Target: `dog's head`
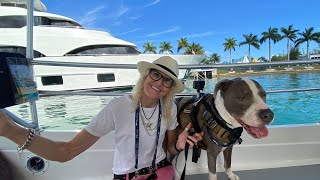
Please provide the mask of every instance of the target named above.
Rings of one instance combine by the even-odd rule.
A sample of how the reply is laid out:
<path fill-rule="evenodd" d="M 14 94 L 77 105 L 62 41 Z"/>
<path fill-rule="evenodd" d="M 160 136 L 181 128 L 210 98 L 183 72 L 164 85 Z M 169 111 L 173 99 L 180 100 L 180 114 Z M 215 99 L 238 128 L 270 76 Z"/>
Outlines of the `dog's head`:
<path fill-rule="evenodd" d="M 236 127 L 243 126 L 250 135 L 255 138 L 262 138 L 268 136 L 268 130 L 265 126 L 271 123 L 274 117 L 274 114 L 266 104 L 266 93 L 259 83 L 257 81 L 249 79 L 236 78 L 231 80 L 226 79 L 221 81 L 216 85 L 214 94 L 215 96 L 215 105 L 221 117 L 231 124 Z"/>

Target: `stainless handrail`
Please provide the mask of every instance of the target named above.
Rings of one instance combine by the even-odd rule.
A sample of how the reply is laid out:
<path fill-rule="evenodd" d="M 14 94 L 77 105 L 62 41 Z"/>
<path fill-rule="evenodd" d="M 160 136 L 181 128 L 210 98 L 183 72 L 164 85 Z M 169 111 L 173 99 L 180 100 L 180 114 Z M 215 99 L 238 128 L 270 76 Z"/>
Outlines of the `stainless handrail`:
<path fill-rule="evenodd" d="M 131 92 L 127 93 L 123 93 L 105 92 L 92 92 L 86 91 L 88 92 L 67 91 L 42 91 L 39 93 L 43 96 L 47 96 L 66 95 L 74 95 L 93 96 L 120 96 L 128 94 L 132 94 Z M 271 94 L 277 93 L 296 92 L 315 91 L 320 90 L 320 88 L 300 88 L 298 89 L 292 89 L 274 90 L 266 90 L 266 93 Z M 176 95 L 177 96 L 182 97 L 189 96 L 193 96 L 198 94 L 196 93 L 181 93 Z"/>
<path fill-rule="evenodd" d="M 287 65 L 294 65 L 320 63 L 320 60 L 296 60 L 294 61 L 290 61 L 254 63 L 232 64 L 224 64 L 202 65 L 180 65 L 179 68 L 182 69 L 205 69 L 217 68 L 252 67 L 257 67 Z M 118 68 L 135 69 L 138 67 L 133 64 L 116 64 L 94 63 L 67 62 L 46 61 L 42 60 L 31 60 L 32 65 L 60 66 L 76 67 L 93 68 Z M 66 91 L 41 91 L 41 96 L 58 95 L 75 95 L 98 96 L 121 96 L 129 93 L 118 93 L 96 92 L 88 92 Z M 38 124 L 37 117 L 36 106 L 35 102 L 30 103 L 31 107 L 32 115 L 33 122 L 31 123 L 27 122 L 8 111 L 4 110 L 5 113 L 12 119 L 19 124 L 25 127 L 39 129 Z M 320 90 L 320 88 L 306 88 L 304 89 L 278 90 L 270 90 L 265 92 L 270 93 L 276 93 L 293 92 L 312 91 L 316 90 Z M 196 93 L 182 93 L 175 96 L 192 96 L 196 95 Z M 31 57 L 27 59 L 32 59 Z"/>
<path fill-rule="evenodd" d="M 38 129 L 39 129 L 38 124 L 39 123 L 33 122 L 30 123 L 18 117 L 9 111 L 5 109 L 0 109 L 0 111 L 2 111 L 10 118 L 18 124 L 27 128 Z"/>
<path fill-rule="evenodd" d="M 28 12 L 27 19 L 27 30 L 26 53 L 26 57 L 28 60 L 32 60 L 34 58 L 33 49 L 33 26 L 34 22 L 33 17 L 34 1 L 32 0 L 28 0 L 27 5 L 27 14 Z M 36 101 L 31 101 L 30 103 L 30 107 L 32 122 L 36 125 L 35 129 L 37 130 L 39 129 L 38 124 L 38 116 L 37 112 Z M 31 66 L 30 69 L 31 70 L 34 77 L 35 77 L 34 74 L 33 66 Z"/>
<path fill-rule="evenodd" d="M 311 64 L 316 63 L 320 63 L 320 60 L 291 60 L 289 61 L 280 61 L 272 62 L 250 63 L 228 64 L 222 64 L 200 65 L 179 65 L 179 69 L 191 69 L 222 68 L 226 68 L 245 67 L 258 67 L 273 66 L 277 66 L 282 65 L 280 66 L 290 65 Z M 131 69 L 135 69 L 138 67 L 134 64 L 118 64 L 96 63 L 92 63 L 70 62 L 62 62 L 52 61 L 38 60 L 34 60 L 30 62 L 34 65 L 58 66 L 76 67 L 95 68 L 120 68 Z"/>

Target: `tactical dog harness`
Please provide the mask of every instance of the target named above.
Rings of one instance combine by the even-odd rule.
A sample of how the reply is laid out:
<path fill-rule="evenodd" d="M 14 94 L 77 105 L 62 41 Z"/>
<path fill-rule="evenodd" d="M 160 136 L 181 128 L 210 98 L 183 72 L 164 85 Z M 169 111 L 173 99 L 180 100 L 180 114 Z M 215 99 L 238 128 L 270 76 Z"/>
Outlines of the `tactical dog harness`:
<path fill-rule="evenodd" d="M 200 133 L 202 129 L 208 133 L 212 142 L 219 146 L 226 147 L 237 142 L 241 144 L 242 140 L 240 137 L 242 133 L 243 129 L 242 127 L 233 128 L 231 124 L 227 123 L 219 114 L 214 104 L 214 98 L 212 94 L 205 94 L 201 93 L 198 97 L 185 97 L 181 99 L 178 104 L 178 121 L 180 126 L 185 127 L 191 120 L 195 132 Z M 206 150 L 206 145 L 202 142 L 198 143 L 198 145 L 202 149 Z"/>

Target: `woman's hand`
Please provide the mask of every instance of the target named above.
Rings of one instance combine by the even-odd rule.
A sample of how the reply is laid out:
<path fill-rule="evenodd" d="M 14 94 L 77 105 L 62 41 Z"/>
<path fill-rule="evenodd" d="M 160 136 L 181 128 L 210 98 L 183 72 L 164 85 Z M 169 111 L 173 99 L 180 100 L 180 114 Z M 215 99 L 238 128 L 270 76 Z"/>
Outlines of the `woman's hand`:
<path fill-rule="evenodd" d="M 189 144 L 189 148 L 193 148 L 194 145 L 197 145 L 197 142 L 202 140 L 203 134 L 203 132 L 199 133 L 196 133 L 191 136 L 189 134 L 189 130 L 192 126 L 191 122 L 190 122 L 183 131 L 178 137 L 178 139 L 175 145 L 177 150 L 182 150 L 186 147 L 185 146 L 187 142 Z"/>

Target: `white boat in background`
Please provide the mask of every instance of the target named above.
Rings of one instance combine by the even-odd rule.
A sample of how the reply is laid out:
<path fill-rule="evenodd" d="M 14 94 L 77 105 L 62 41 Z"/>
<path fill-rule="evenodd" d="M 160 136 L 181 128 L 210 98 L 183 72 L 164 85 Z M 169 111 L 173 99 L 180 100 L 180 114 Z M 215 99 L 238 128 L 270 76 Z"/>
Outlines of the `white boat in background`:
<path fill-rule="evenodd" d="M 137 49 L 137 45 L 114 37 L 110 34 L 102 31 L 86 29 L 77 22 L 70 18 L 54 14 L 43 12 L 47 8 L 38 0 L 35 3 L 33 37 L 34 60 L 39 60 L 76 63 L 92 63 L 115 64 L 128 64 L 135 65 L 140 60 L 151 62 L 159 57 L 164 54 L 141 54 Z M 56 91 L 67 90 L 83 90 L 102 89 L 124 87 L 130 87 L 134 84 L 138 77 L 138 71 L 134 69 L 91 68 L 63 67 L 39 65 L 35 65 L 34 68 L 38 90 Z M 26 35 L 27 29 L 26 22 L 27 16 L 26 1 L 0 0 L 0 52 L 17 52 L 25 55 L 26 49 Z M 177 60 L 179 65 L 199 64 L 203 60 L 204 56 L 200 55 L 169 55 Z M 180 70 L 179 78 L 183 78 L 187 70 Z"/>

